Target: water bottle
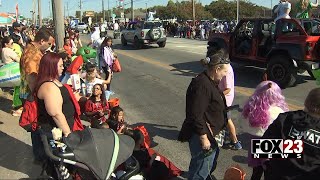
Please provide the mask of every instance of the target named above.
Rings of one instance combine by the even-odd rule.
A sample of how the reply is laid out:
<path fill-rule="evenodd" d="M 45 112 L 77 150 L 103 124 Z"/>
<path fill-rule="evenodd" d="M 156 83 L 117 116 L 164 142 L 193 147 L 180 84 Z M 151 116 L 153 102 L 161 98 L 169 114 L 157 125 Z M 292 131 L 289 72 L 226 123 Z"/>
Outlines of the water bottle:
<path fill-rule="evenodd" d="M 86 86 L 83 82 L 81 86 L 82 86 L 81 90 L 82 88 L 82 94 L 85 98 L 86 96 Z"/>

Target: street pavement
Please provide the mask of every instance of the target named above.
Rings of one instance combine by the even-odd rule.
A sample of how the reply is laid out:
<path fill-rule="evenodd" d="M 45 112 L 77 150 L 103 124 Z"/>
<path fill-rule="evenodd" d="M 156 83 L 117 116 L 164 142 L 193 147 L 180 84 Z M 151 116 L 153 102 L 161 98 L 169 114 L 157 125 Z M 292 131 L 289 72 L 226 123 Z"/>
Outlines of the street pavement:
<path fill-rule="evenodd" d="M 114 49 L 119 58 L 123 70 L 119 73 L 115 73 L 111 85 L 111 89 L 116 93 L 113 97 L 120 97 L 120 106 L 125 110 L 125 120 L 134 125 L 144 125 L 149 131 L 154 149 L 164 155 L 184 171 L 188 171 L 188 164 L 190 160 L 190 155 L 187 143 L 181 143 L 176 140 L 183 121 L 185 117 L 185 92 L 192 78 L 203 70 L 199 62 L 200 59 L 205 57 L 206 49 L 206 41 L 193 40 L 176 38 L 168 38 L 166 48 L 160 48 L 156 45 L 147 46 L 139 50 L 135 50 L 132 45 L 121 47 L 119 38 L 113 41 Z M 40 172 L 40 167 L 32 163 L 32 153 L 30 144 L 30 134 L 26 132 L 18 126 L 18 118 L 13 117 L 9 114 L 11 104 L 10 97 L 6 97 L 0 96 L 0 121 L 4 122 L 0 126 L 0 138 L 1 142 L 0 155 L 0 179 L 14 179 L 30 177 L 35 178 Z M 247 178 L 251 177 L 251 169 L 247 166 L 246 161 L 247 153 L 249 149 L 248 134 L 243 131 L 242 125 L 243 119 L 240 112 L 234 111 L 232 115 L 233 120 L 237 128 L 238 136 L 243 145 L 243 149 L 238 151 L 221 149 L 217 169 L 213 174 L 216 179 L 222 179 L 225 171 L 230 165 L 239 164 L 247 173 Z M 234 104 L 239 104 L 241 108 L 244 103 L 252 93 L 255 87 L 261 80 L 263 70 L 250 67 L 245 67 L 234 64 L 236 91 Z M 312 88 L 316 87 L 316 83 L 304 75 L 300 75 L 298 85 L 284 90 L 284 93 L 291 109 L 294 110 L 303 108 L 303 102 L 307 94 Z M 83 44 L 89 43 L 89 35 L 82 35 Z"/>

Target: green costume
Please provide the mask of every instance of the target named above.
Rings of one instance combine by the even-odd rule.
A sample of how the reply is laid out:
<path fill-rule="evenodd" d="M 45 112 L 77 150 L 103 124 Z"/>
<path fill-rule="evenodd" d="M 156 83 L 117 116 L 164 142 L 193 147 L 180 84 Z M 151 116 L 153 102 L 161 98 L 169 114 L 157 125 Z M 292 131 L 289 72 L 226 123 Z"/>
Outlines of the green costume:
<path fill-rule="evenodd" d="M 86 46 L 79 48 L 76 54 L 77 56 L 81 55 L 83 58 L 83 59 L 86 63 L 88 62 L 90 58 L 95 58 L 97 55 L 97 51 L 94 49 L 90 47 Z"/>
<path fill-rule="evenodd" d="M 309 18 L 309 12 L 312 8 L 312 6 L 311 2 L 309 2 L 307 7 L 304 11 L 302 8 L 302 4 L 300 3 L 297 4 L 297 6 L 298 12 L 296 17 L 298 18 L 305 19 Z"/>

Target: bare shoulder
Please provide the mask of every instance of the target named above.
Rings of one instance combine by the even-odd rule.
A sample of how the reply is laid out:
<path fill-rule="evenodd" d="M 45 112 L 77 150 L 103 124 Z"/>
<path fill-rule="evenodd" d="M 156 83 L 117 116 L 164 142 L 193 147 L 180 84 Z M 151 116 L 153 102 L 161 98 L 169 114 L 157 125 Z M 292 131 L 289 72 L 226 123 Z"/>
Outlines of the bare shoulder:
<path fill-rule="evenodd" d="M 60 92 L 60 91 L 56 84 L 55 84 L 52 82 L 46 82 L 44 83 L 40 86 L 40 87 L 38 91 L 38 96 L 40 99 L 44 99 L 44 97 L 50 95 L 50 96 L 54 96 L 61 93 Z"/>

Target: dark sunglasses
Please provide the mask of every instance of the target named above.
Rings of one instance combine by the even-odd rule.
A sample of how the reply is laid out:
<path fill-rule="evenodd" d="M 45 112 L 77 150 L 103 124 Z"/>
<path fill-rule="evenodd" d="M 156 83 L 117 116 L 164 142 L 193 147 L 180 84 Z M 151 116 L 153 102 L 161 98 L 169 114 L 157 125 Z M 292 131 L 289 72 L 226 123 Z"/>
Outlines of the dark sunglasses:
<path fill-rule="evenodd" d="M 100 89 L 102 88 L 96 87 L 93 89 L 100 90 L 102 90 Z"/>

